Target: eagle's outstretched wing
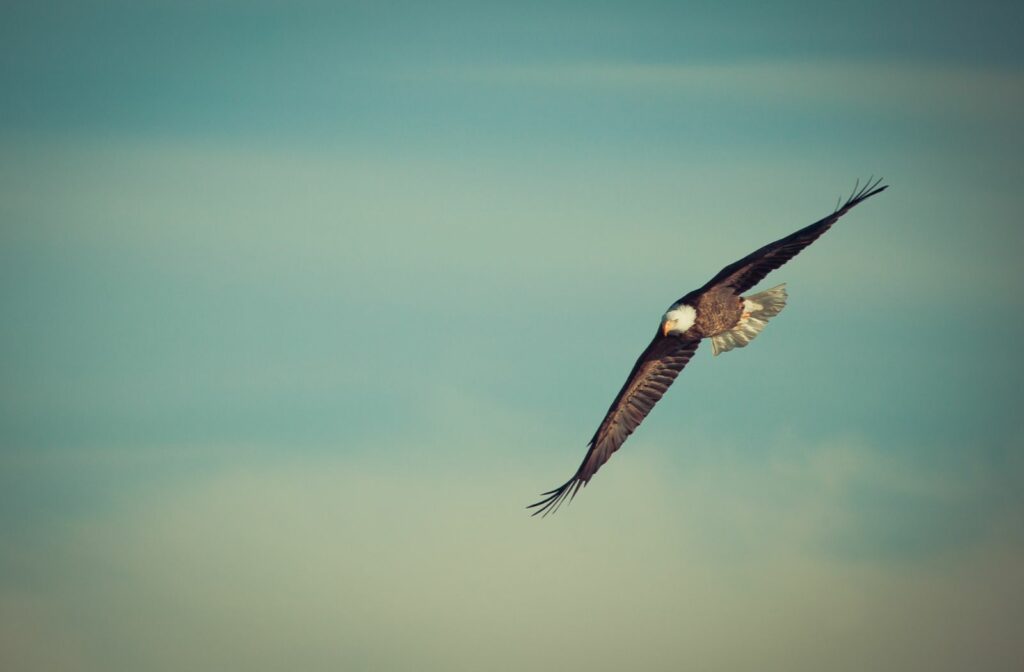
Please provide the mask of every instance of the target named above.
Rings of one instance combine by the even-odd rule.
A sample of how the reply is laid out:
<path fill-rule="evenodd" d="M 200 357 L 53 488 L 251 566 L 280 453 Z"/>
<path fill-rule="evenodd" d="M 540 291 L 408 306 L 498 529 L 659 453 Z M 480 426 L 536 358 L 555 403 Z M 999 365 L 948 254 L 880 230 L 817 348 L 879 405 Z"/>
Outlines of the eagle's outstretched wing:
<path fill-rule="evenodd" d="M 699 344 L 699 340 L 684 340 L 677 336 L 664 336 L 659 332 L 637 360 L 628 378 L 609 408 L 607 413 L 588 445 L 588 451 L 581 465 L 572 478 L 561 486 L 544 494 L 544 499 L 527 507 L 537 509 L 532 515 L 554 512 L 567 496 L 571 499 L 624 442 L 648 414 L 692 357 Z"/>
<path fill-rule="evenodd" d="M 856 185 L 850 197 L 830 215 L 810 225 L 765 246 L 724 268 L 696 293 L 703 293 L 716 286 L 730 286 L 737 294 L 741 294 L 755 286 L 770 272 L 780 267 L 826 232 L 841 216 L 866 199 L 886 189 L 887 185 L 880 186 L 881 178 L 875 181 L 869 180 L 860 190 Z"/>

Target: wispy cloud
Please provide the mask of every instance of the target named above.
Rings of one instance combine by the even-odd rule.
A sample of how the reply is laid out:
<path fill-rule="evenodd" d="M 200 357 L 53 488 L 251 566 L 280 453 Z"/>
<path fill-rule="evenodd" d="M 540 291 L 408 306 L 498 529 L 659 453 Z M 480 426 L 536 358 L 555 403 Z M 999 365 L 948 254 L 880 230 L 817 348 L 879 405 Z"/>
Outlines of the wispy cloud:
<path fill-rule="evenodd" d="M 969 118 L 1009 120 L 1024 103 L 1024 72 L 1013 68 L 884 61 L 799 61 L 791 60 L 678 64 L 670 63 L 546 63 L 542 64 L 435 67 L 425 70 L 413 70 L 414 76 L 454 80 L 479 85 L 603 89 L 657 98 L 677 96 L 708 97 L 751 105 L 772 104 L 797 107 L 809 104 L 842 106 L 847 111 L 859 109 L 890 114 Z"/>
<path fill-rule="evenodd" d="M 865 481 L 937 503 L 970 486 L 934 474 L 922 476 L 852 440 L 784 451 L 759 466 L 746 459 L 691 460 L 678 476 L 639 453 L 620 461 L 555 519 L 530 519 L 516 501 L 538 485 L 519 468 L 476 473 L 425 457 L 399 467 L 393 460 L 290 459 L 227 469 L 148 493 L 134 505 L 78 520 L 47 541 L 46 559 L 18 569 L 31 579 L 4 591 L 3 632 L 18 645 L 4 650 L 8 667 L 45 659 L 55 669 L 209 669 L 226 665 L 272 670 L 290 662 L 311 669 L 351 666 L 415 669 L 561 667 L 565 669 L 619 669 L 630 662 L 651 669 L 750 667 L 765 669 L 959 668 L 972 663 L 1000 669 L 1022 654 L 1016 629 L 1024 577 L 1015 558 L 1024 543 L 1001 509 L 973 540 L 914 556 L 849 557 L 820 543 L 839 534 L 864 534 L 853 522 L 860 513 L 846 495 Z M 17 635 L 27 613 L 38 638 Z"/>
<path fill-rule="evenodd" d="M 761 153 L 693 162 L 634 161 L 626 170 L 595 166 L 574 155 L 552 154 L 541 167 L 520 156 L 502 164 L 410 155 L 378 156 L 371 153 L 212 146 L 189 143 L 123 141 L 100 147 L 86 143 L 27 148 L 14 143 L 0 165 L 7 187 L 0 188 L 14 223 L 1 234 L 7 242 L 69 254 L 72 260 L 122 266 L 127 274 L 155 270 L 205 285 L 274 283 L 277 289 L 316 293 L 328 286 L 351 297 L 414 294 L 428 285 L 454 285 L 464 292 L 516 282 L 519 292 L 544 285 L 543 292 L 557 291 L 580 277 L 606 292 L 620 288 L 622 278 L 639 272 L 663 276 L 665 284 L 684 281 L 679 271 L 692 272 L 691 283 L 734 258 L 828 212 L 857 174 L 806 175 L 794 159 Z M 920 291 L 930 289 L 929 276 L 968 273 L 973 281 L 1002 286 L 1020 274 L 1011 263 L 986 263 L 1008 252 L 992 235 L 1009 229 L 1007 195 L 998 191 L 985 199 L 937 201 L 930 195 L 937 186 L 955 194 L 957 176 L 915 172 L 894 175 L 894 189 L 850 215 L 859 230 L 877 221 L 870 235 L 849 236 L 826 255 L 807 255 L 798 262 L 809 278 L 828 279 L 842 266 L 853 278 L 866 255 L 879 261 L 873 272 L 845 290 L 887 292 L 894 282 L 921 282 Z M 913 241 L 940 229 L 945 238 L 925 249 Z M 980 236 L 961 223 L 981 217 L 992 223 Z M 674 266 L 667 259 L 661 240 L 672 240 Z M 955 281 L 945 291 L 972 284 Z"/>

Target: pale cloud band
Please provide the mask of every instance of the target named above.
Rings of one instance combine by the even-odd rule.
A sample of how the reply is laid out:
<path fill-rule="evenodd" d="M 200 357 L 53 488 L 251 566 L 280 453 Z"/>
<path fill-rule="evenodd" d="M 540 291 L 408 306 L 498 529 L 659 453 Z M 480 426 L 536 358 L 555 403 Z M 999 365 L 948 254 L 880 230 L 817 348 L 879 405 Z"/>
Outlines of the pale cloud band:
<path fill-rule="evenodd" d="M 308 669 L 364 668 L 437 670 L 483 668 L 508 671 L 536 667 L 609 670 L 638 665 L 651 670 L 744 668 L 775 669 L 1010 669 L 1020 652 L 1016 626 L 1024 596 L 1019 519 L 993 518 L 966 548 L 957 544 L 909 556 L 845 558 L 831 550 L 829 540 L 856 528 L 846 498 L 859 481 L 881 483 L 937 501 L 969 486 L 939 480 L 848 441 L 779 450 L 760 468 L 743 458 L 689 463 L 686 475 L 670 476 L 643 453 L 622 461 L 562 515 L 539 524 L 524 514 L 515 499 L 530 491 L 534 477 L 511 473 L 474 481 L 420 461 L 403 468 L 392 459 L 368 464 L 339 459 L 295 460 L 227 470 L 152 493 L 115 513 L 76 520 L 53 537 L 4 554 L 31 562 L 29 587 L 5 591 L 0 607 L 3 659 L 10 669 L 89 670 L 126 669 L 277 669 L 292 664 Z"/>
<path fill-rule="evenodd" d="M 787 105 L 830 104 L 856 109 L 961 117 L 1009 119 L 1024 105 L 1024 71 L 1007 67 L 976 67 L 906 62 L 843 62 L 759 61 L 747 62 L 675 64 L 635 63 L 547 63 L 536 65 L 439 66 L 409 71 L 407 76 L 445 79 L 480 85 L 602 89 L 647 96 L 711 96 L 757 104 L 771 103 Z"/>

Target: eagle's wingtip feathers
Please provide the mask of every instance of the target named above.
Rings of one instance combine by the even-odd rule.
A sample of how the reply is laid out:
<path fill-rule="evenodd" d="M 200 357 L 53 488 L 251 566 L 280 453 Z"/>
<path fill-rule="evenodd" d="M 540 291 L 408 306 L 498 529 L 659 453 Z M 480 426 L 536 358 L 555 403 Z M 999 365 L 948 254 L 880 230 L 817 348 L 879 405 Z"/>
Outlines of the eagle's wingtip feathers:
<path fill-rule="evenodd" d="M 537 508 L 531 514 L 531 516 L 541 515 L 541 517 L 545 517 L 549 514 L 555 513 L 565 501 L 568 495 L 568 501 L 572 501 L 577 493 L 587 482 L 575 475 L 571 479 L 559 487 L 547 492 L 541 494 L 542 499 L 526 507 L 528 509 Z"/>
<path fill-rule="evenodd" d="M 855 183 L 853 190 L 848 198 L 841 206 L 837 207 L 835 213 L 844 212 L 870 197 L 887 189 L 889 185 L 882 185 L 883 178 L 880 177 L 876 179 L 872 176 L 861 186 L 859 178 Z"/>

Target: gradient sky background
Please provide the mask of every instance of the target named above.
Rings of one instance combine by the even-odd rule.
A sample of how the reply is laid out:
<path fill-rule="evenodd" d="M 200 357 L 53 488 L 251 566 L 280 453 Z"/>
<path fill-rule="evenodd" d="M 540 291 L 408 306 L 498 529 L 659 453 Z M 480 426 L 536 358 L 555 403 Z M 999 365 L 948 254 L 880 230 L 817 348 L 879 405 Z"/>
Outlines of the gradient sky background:
<path fill-rule="evenodd" d="M 124 2 L 7 2 L 0 15 L 0 666 L 9 670 L 1019 670 L 1024 668 L 1024 433 L 1021 429 L 1024 100 L 1024 4 L 910 2 L 519 2 L 490 7 L 468 2 Z M 571 506 L 542 521 L 522 508 L 571 475 L 596 424 L 669 303 L 742 255 L 823 215 L 868 174 L 883 175 L 892 188 L 857 208 L 819 242 L 763 284 L 789 283 L 790 305 L 750 347 L 713 359 L 705 347 L 639 431 Z"/>

